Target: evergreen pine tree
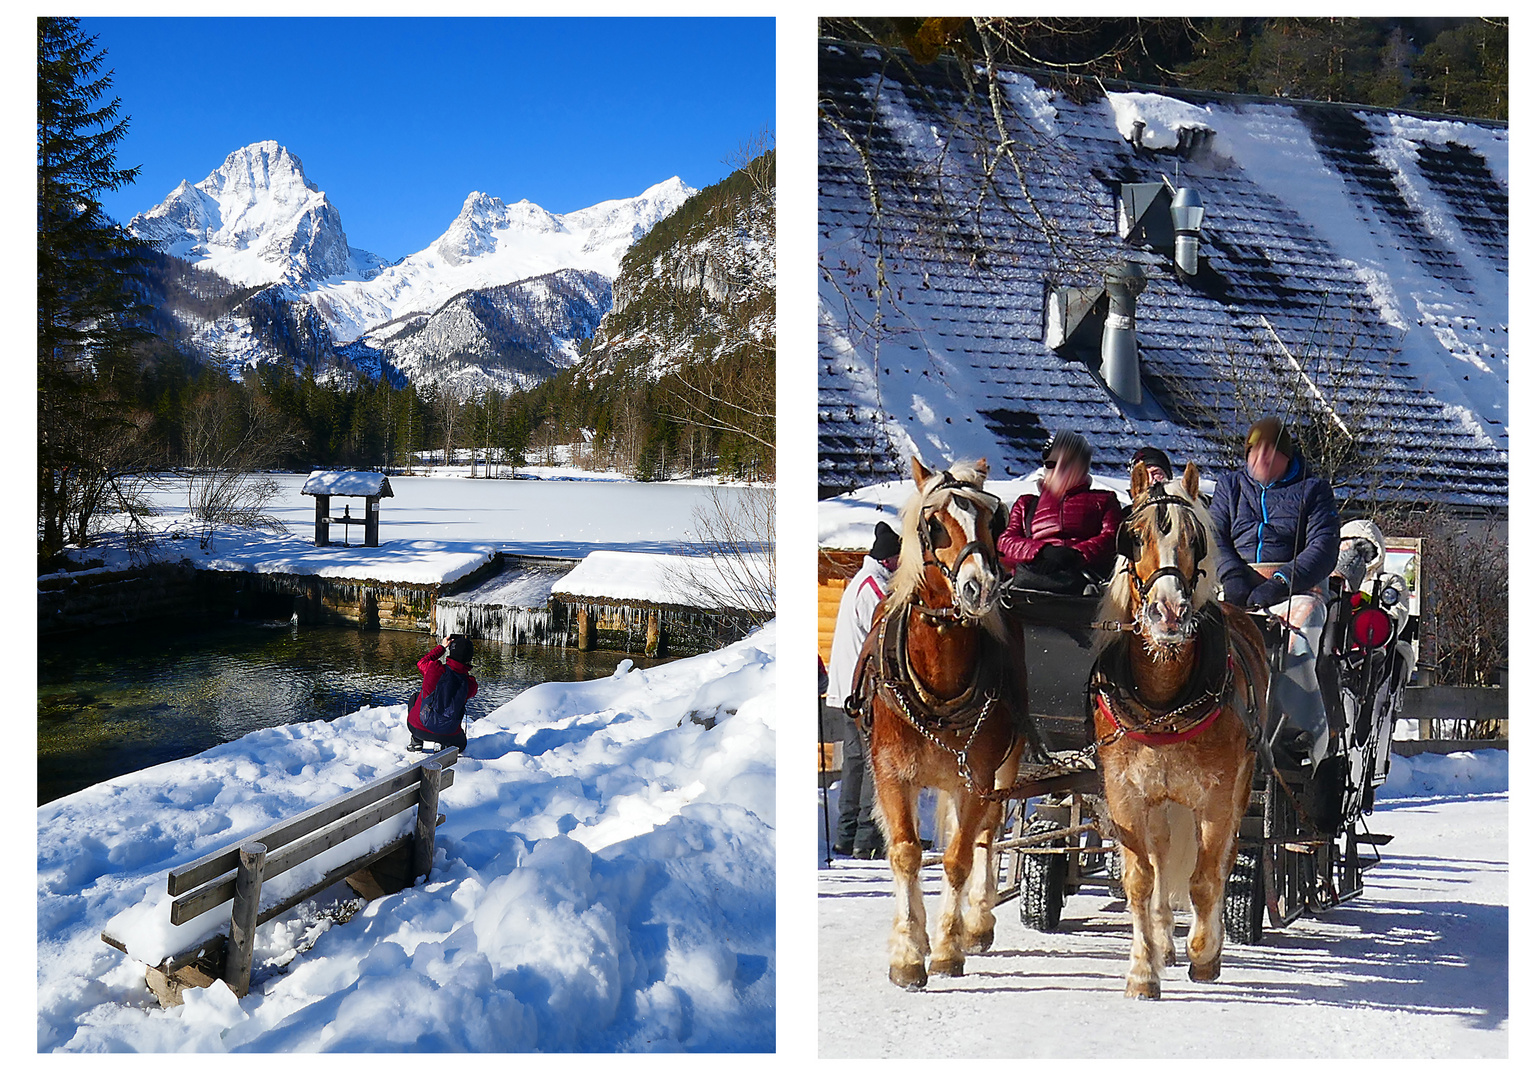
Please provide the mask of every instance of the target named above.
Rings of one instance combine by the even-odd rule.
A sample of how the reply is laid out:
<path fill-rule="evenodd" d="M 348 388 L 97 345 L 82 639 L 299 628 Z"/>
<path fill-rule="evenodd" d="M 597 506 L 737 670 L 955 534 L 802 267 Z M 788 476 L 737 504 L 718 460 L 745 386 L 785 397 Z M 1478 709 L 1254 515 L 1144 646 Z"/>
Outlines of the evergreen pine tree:
<path fill-rule="evenodd" d="M 139 170 L 117 168 L 114 148 L 127 132 L 128 118 L 119 116 L 120 98 L 102 103 L 111 85 L 111 71 L 102 72 L 105 53 L 73 18 L 38 19 L 37 144 L 38 450 L 40 555 L 50 558 L 68 541 L 84 541 L 102 486 L 122 464 L 131 420 L 112 383 L 129 369 L 130 346 L 144 335 L 138 323 L 143 315 L 133 280 L 139 268 L 139 245 L 105 214 L 98 196 L 130 183 Z"/>

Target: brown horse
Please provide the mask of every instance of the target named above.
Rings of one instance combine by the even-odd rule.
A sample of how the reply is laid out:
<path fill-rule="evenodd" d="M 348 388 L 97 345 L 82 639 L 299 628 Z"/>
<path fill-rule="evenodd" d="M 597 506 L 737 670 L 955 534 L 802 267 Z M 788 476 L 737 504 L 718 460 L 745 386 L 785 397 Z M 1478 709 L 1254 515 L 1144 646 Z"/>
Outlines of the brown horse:
<path fill-rule="evenodd" d="M 890 980 L 903 987 L 924 987 L 928 971 L 951 976 L 963 975 L 965 954 L 986 951 L 993 942 L 996 887 L 992 840 L 1000 823 L 1001 803 L 984 798 L 1000 783 L 1009 786 L 1021 748 L 1015 709 L 1026 709 L 1019 638 L 1007 636 L 997 605 L 1001 586 L 994 536 L 1004 518 L 999 498 L 982 491 L 988 463 L 958 463 L 936 474 L 911 458 L 916 492 L 904 509 L 901 559 L 863 650 L 858 676 L 860 702 L 870 704 L 870 756 L 877 794 L 876 816 L 884 832 L 894 879 L 896 911 L 890 943 Z M 942 909 L 933 943 L 928 937 L 920 877 L 922 858 L 917 807 L 919 792 L 927 786 L 942 790 L 950 806 Z"/>
<path fill-rule="evenodd" d="M 1255 759 L 1251 737 L 1262 729 L 1269 676 L 1261 635 L 1244 611 L 1214 600 L 1215 571 L 1211 520 L 1198 498 L 1199 472 L 1189 462 L 1180 481 L 1151 486 L 1144 465 L 1135 465 L 1131 479 L 1132 506 L 1119 534 L 1119 570 L 1101 607 L 1102 623 L 1122 627 L 1104 632 L 1091 686 L 1098 757 L 1109 811 L 1123 858 L 1123 884 L 1134 927 L 1126 994 L 1135 998 L 1159 998 L 1162 968 L 1175 963 L 1173 899 L 1189 895 L 1194 917 L 1187 945 L 1193 981 L 1215 981 L 1221 969 L 1224 888 L 1235 857 L 1239 823 L 1247 808 Z"/>

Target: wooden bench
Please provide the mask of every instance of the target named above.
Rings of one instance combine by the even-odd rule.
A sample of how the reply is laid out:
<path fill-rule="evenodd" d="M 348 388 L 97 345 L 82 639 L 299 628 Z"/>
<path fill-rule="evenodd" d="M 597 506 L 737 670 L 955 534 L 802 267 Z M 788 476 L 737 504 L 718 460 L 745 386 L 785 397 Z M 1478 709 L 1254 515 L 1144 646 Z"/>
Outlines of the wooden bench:
<path fill-rule="evenodd" d="M 179 1004 L 184 986 L 207 987 L 220 977 L 241 997 L 249 990 L 255 928 L 344 879 L 367 900 L 406 887 L 429 873 L 434 853 L 435 828 L 446 819 L 438 814 L 438 793 L 451 785 L 458 750 L 450 746 L 423 760 L 169 872 L 167 891 L 172 897 L 171 924 L 180 925 L 232 899 L 232 912 L 228 934 L 219 933 L 147 969 L 146 982 L 164 1005 Z M 262 884 L 412 807 L 417 811 L 413 831 L 329 871 L 322 880 L 263 909 L 260 903 Z M 125 953 L 128 948 L 104 932 L 101 939 Z"/>

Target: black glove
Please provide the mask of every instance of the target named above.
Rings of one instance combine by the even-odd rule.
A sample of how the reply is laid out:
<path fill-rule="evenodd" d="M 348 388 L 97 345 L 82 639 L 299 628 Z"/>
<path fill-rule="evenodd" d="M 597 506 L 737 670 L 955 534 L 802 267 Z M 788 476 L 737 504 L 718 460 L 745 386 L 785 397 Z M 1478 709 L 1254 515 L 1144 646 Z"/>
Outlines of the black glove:
<path fill-rule="evenodd" d="M 1247 568 L 1230 576 L 1223 581 L 1223 590 L 1224 600 L 1231 604 L 1242 607 L 1246 606 L 1255 584 L 1261 580 L 1258 575 L 1253 574 Z M 1252 582 L 1251 578 L 1257 579 Z"/>
<path fill-rule="evenodd" d="M 1067 549 L 1055 544 L 1048 544 L 1043 547 L 1029 564 L 1033 570 L 1043 573 L 1051 573 L 1066 569 L 1066 561 L 1063 556 Z"/>
<path fill-rule="evenodd" d="M 1245 605 L 1251 608 L 1265 608 L 1288 599 L 1291 591 L 1288 583 L 1276 577 L 1264 582 L 1250 592 Z"/>
<path fill-rule="evenodd" d="M 1057 557 L 1060 563 L 1061 569 L 1069 571 L 1083 571 L 1086 565 L 1084 556 L 1077 550 L 1071 547 L 1059 545 L 1054 545 L 1055 550 L 1059 553 Z"/>

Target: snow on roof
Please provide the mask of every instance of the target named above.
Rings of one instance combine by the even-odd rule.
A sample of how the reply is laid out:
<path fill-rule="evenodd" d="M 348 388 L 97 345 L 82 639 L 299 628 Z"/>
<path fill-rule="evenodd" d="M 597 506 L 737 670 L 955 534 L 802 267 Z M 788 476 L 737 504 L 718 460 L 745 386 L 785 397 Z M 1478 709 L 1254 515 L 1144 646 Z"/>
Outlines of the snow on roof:
<path fill-rule="evenodd" d="M 1164 92 L 1064 93 L 1028 72 L 1001 73 L 1014 136 L 1047 149 L 1020 157 L 1026 190 L 1007 165 L 985 175 L 963 117 L 963 75 L 943 62 L 923 68 L 918 92 L 881 50 L 822 46 L 819 75 L 828 121 L 820 126 L 819 185 L 821 265 L 819 387 L 819 480 L 827 494 L 905 477 L 911 452 L 929 462 L 989 457 L 992 477 L 1028 474 L 1050 432 L 1066 426 L 1088 437 L 1103 468 L 1120 469 L 1146 443 L 1215 471 L 1230 461 L 1230 445 L 1254 417 L 1241 412 L 1239 364 L 1248 387 L 1290 365 L 1307 381 L 1320 408 L 1370 434 L 1381 461 L 1346 494 L 1505 505 L 1508 473 L 1508 130 L 1502 125 L 1347 106 Z M 1135 313 L 1145 404 L 1130 406 L 1107 391 L 1087 350 L 1049 349 L 1044 336 L 1045 299 L 1053 286 L 1101 286 L 1100 265 L 1135 261 L 1150 278 Z M 1117 185 L 1164 181 L 1197 189 L 1206 208 L 1201 247 L 1203 271 L 1188 283 L 1175 275 L 1168 252 L 1130 244 L 1118 231 Z M 877 184 L 881 212 L 873 229 L 868 176 Z M 1056 232 L 1027 226 L 1034 205 Z M 881 297 L 868 284 L 883 275 L 890 284 Z M 842 132 L 867 133 L 856 148 Z"/>
<path fill-rule="evenodd" d="M 721 556 L 717 558 L 613 551 L 593 551 L 571 572 L 559 581 L 552 591 L 554 597 L 563 600 L 575 599 L 649 603 L 693 608 L 712 609 L 718 607 L 717 598 L 733 595 L 728 580 L 731 560 Z"/>
<path fill-rule="evenodd" d="M 323 495 L 350 497 L 392 497 L 393 493 L 386 474 L 376 472 L 317 470 L 310 473 L 302 488 L 301 494 L 314 496 Z"/>

